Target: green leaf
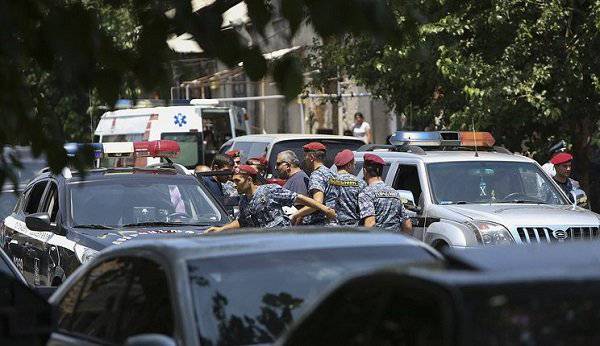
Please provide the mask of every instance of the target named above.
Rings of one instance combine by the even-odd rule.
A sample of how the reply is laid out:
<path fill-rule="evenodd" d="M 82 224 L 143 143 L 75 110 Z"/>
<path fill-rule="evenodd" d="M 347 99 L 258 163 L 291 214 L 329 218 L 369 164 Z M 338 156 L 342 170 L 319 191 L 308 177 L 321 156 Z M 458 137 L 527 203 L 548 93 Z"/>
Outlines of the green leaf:
<path fill-rule="evenodd" d="M 305 13 L 303 4 L 301 0 L 282 0 L 281 7 L 281 13 L 283 17 L 287 19 L 289 23 L 291 36 L 295 34 L 305 17 Z"/>
<path fill-rule="evenodd" d="M 245 51 L 243 58 L 243 62 L 245 71 L 249 78 L 253 81 L 257 81 L 264 77 L 267 71 L 267 63 L 261 51 L 258 47 L 254 46 Z"/>
<path fill-rule="evenodd" d="M 288 102 L 292 100 L 298 96 L 302 90 L 303 82 L 302 65 L 298 57 L 289 53 L 274 62 L 273 77 L 280 91 L 286 98 Z"/>

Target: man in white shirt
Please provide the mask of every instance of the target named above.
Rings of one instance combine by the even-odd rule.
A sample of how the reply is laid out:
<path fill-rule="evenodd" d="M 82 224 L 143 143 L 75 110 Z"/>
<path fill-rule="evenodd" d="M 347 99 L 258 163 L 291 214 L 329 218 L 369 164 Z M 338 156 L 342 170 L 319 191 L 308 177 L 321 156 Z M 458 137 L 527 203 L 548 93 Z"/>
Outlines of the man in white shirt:
<path fill-rule="evenodd" d="M 355 137 L 362 138 L 366 144 L 370 144 L 372 141 L 371 129 L 369 123 L 364 121 L 364 116 L 361 112 L 356 112 L 354 118 L 355 116 L 355 123 L 352 128 L 353 136 Z"/>

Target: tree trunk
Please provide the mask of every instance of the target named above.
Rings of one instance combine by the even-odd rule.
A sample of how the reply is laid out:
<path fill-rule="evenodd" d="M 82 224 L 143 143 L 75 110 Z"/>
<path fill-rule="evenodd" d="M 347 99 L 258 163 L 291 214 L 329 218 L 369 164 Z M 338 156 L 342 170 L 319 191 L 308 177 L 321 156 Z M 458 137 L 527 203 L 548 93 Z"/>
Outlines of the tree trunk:
<path fill-rule="evenodd" d="M 579 182 L 581 186 L 586 192 L 589 199 L 590 195 L 590 174 L 589 174 L 591 158 L 591 138 L 592 132 L 595 126 L 589 117 L 586 117 L 575 118 L 573 126 L 571 126 L 572 136 L 571 136 L 573 145 L 572 148 L 572 153 L 574 157 L 574 165 L 573 169 L 579 178 Z"/>

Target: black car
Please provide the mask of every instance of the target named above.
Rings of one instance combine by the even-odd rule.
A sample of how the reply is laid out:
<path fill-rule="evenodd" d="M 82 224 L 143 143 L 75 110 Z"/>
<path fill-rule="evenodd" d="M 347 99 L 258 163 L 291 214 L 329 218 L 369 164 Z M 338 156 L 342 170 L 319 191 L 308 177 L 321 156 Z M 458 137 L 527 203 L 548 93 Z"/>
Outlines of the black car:
<path fill-rule="evenodd" d="M 30 182 L 18 200 L 12 214 L 6 218 L 0 229 L 0 244 L 22 272 L 29 283 L 36 285 L 58 285 L 81 264 L 89 260 L 99 251 L 110 245 L 118 245 L 134 239 L 174 236 L 195 236 L 202 233 L 208 226 L 225 224 L 229 219 L 222 208 L 198 182 L 194 176 L 183 174 L 175 168 L 165 167 L 133 168 L 96 169 L 87 171 L 85 175 L 65 169 L 62 174 L 54 175 L 48 171 L 44 172 Z"/>
<path fill-rule="evenodd" d="M 600 344 L 600 331 L 597 326 L 600 321 L 600 241 L 540 246 L 482 248 L 475 251 L 458 251 L 446 255 L 447 262 L 442 265 L 425 266 L 418 268 L 388 268 L 358 275 L 323 296 L 277 344 L 282 346 L 309 345 L 404 345 L 408 346 L 435 345 L 594 345 Z"/>
<path fill-rule="evenodd" d="M 411 265 L 417 263 L 436 263 L 442 260 L 436 251 L 422 243 L 400 234 L 329 228 L 325 230 L 311 229 L 295 232 L 283 229 L 262 232 L 246 230 L 227 234 L 212 234 L 192 238 L 144 240 L 106 249 L 90 262 L 79 268 L 55 293 L 50 300 L 58 309 L 58 330 L 51 338 L 49 345 L 141 344 L 145 341 L 152 345 L 245 345 L 270 343 L 280 336 L 297 317 L 325 290 L 348 276 L 386 265 Z"/>

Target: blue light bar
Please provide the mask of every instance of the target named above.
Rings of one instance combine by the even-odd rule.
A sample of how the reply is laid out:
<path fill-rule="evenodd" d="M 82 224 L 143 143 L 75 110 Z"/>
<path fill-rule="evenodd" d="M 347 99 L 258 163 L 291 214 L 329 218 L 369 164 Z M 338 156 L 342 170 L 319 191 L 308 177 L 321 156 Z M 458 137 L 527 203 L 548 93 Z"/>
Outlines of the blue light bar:
<path fill-rule="evenodd" d="M 92 149 L 94 154 L 94 159 L 96 159 L 101 158 L 101 157 L 103 153 L 103 145 L 100 143 L 68 143 L 64 144 L 64 146 L 65 151 L 66 150 L 68 158 L 69 157 L 73 157 L 81 150 L 87 145 L 87 146 L 91 146 Z"/>
<path fill-rule="evenodd" d="M 389 141 L 392 145 L 399 146 L 405 145 L 428 146 L 440 146 L 442 143 L 442 135 L 438 132 L 412 131 L 398 131 L 391 137 L 390 137 Z"/>

